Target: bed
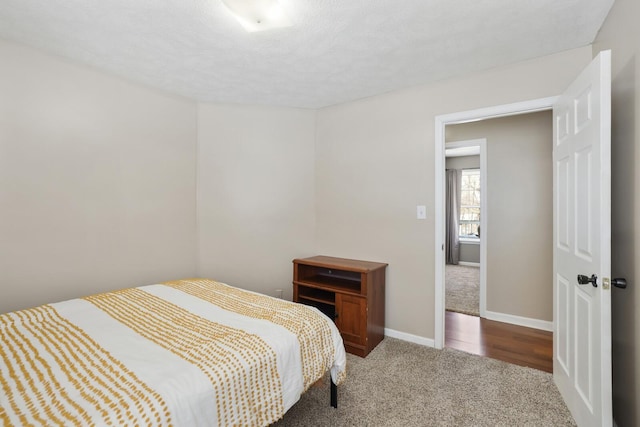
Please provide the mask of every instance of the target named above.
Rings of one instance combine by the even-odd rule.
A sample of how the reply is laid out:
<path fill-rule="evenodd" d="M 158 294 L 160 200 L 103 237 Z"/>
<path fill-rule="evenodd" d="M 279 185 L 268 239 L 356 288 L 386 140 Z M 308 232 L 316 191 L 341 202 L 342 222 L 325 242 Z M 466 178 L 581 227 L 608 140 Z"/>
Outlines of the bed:
<path fill-rule="evenodd" d="M 301 394 L 329 371 L 332 383 L 332 394 L 345 377 L 346 357 L 341 337 L 333 322 L 314 308 L 247 291 L 208 279 L 189 279 L 111 292 L 0 315 L 0 425 L 172 425 L 177 426 L 216 425 L 264 426 L 276 421 L 300 398 Z"/>

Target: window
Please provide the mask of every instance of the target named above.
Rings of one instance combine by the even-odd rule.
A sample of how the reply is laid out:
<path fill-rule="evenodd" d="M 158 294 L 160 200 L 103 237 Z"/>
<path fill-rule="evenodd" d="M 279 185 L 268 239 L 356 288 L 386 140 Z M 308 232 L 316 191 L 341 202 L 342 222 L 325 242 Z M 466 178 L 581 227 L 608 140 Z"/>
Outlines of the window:
<path fill-rule="evenodd" d="M 459 236 L 463 238 L 479 238 L 480 234 L 480 169 L 467 169 L 462 171 L 461 184 L 461 200 L 460 209 Z"/>

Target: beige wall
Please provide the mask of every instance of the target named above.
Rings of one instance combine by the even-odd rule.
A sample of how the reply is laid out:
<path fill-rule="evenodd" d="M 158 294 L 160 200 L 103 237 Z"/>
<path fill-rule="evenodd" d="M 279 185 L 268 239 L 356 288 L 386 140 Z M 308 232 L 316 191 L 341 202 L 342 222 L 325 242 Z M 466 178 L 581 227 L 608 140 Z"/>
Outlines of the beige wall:
<path fill-rule="evenodd" d="M 549 111 L 448 126 L 446 130 L 447 141 L 487 138 L 487 230 L 481 234 L 487 239 L 487 310 L 551 322 L 553 315 L 552 203 L 552 116 Z"/>
<path fill-rule="evenodd" d="M 161 94 L 11 43 L 0 41 L 0 221 L 0 313 L 126 286 L 145 284 L 194 274 L 196 242 L 195 202 L 196 107 L 193 102 Z"/>
<path fill-rule="evenodd" d="M 465 156 L 451 157 L 447 157 L 445 163 L 446 169 L 467 169 L 480 168 L 480 158 L 479 154 L 474 156 Z"/>
<path fill-rule="evenodd" d="M 314 255 L 315 194 L 314 187 L 314 152 L 315 112 L 311 110 L 259 107 L 200 105 L 198 109 L 199 149 L 198 162 L 198 214 L 199 234 L 198 275 L 210 277 L 241 287 L 273 295 L 275 289 L 282 289 L 287 300 L 292 298 L 292 262 L 294 258 Z"/>
<path fill-rule="evenodd" d="M 317 124 L 316 161 L 317 250 L 323 254 L 388 262 L 387 287 L 387 328 L 429 338 L 434 338 L 434 198 L 434 116 L 443 114 L 551 96 L 561 93 L 591 58 L 591 47 L 585 47 L 460 78 L 391 93 L 319 110 Z M 416 220 L 415 212 L 417 204 L 427 204 L 428 220 Z"/>
<path fill-rule="evenodd" d="M 0 52 L 0 184 L 0 281 L 2 285 L 1 312 L 108 290 L 195 275 L 210 276 L 239 286 L 271 294 L 275 288 L 283 289 L 285 298 L 291 298 L 292 258 L 314 254 L 315 219 L 314 166 L 315 111 L 275 108 L 200 105 L 132 84 L 13 43 L 0 42 Z M 196 169 L 200 191 L 197 198 L 200 208 L 196 215 Z M 196 166 L 196 150 L 200 160 Z"/>
<path fill-rule="evenodd" d="M 208 276 L 270 294 L 278 287 L 291 297 L 291 258 L 319 253 L 389 262 L 388 325 L 392 329 L 433 338 L 433 313 L 423 307 L 433 307 L 433 125 L 434 115 L 558 94 L 591 54 L 587 47 L 461 78 L 401 91 L 317 111 L 272 108 L 201 105 L 168 96 L 3 41 L 2 56 L 10 66 L 1 68 L 4 97 L 1 104 L 3 233 L 2 256 L 3 283 L 18 283 L 6 292 L 4 311 L 119 287 L 196 274 Z M 196 238 L 195 173 L 196 140 L 198 144 L 198 230 Z M 415 220 L 416 204 L 428 205 L 428 220 Z"/>
<path fill-rule="evenodd" d="M 640 3 L 636 0 L 616 0 L 593 46 L 594 57 L 602 49 L 612 49 L 612 276 L 626 278 L 630 286 L 625 290 L 613 288 L 612 299 L 613 412 L 618 427 L 640 426 L 640 293 L 637 288 L 640 283 L 640 70 L 640 28 L 637 21 L 640 14 Z"/>
<path fill-rule="evenodd" d="M 460 242 L 460 248 L 459 261 L 468 263 L 472 263 L 479 264 L 480 262 L 480 243 L 470 243 Z"/>

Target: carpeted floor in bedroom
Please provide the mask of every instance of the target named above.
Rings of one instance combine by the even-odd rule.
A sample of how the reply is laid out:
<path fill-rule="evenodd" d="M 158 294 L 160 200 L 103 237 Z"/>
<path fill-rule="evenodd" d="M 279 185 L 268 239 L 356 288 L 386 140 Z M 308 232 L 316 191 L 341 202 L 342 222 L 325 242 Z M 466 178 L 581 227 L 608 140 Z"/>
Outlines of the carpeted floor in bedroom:
<path fill-rule="evenodd" d="M 448 349 L 438 350 L 388 337 L 364 359 L 348 354 L 348 379 L 339 388 L 338 409 L 330 408 L 328 378 L 320 385 L 312 386 L 275 426 L 496 426 L 576 426 L 549 373 Z"/>

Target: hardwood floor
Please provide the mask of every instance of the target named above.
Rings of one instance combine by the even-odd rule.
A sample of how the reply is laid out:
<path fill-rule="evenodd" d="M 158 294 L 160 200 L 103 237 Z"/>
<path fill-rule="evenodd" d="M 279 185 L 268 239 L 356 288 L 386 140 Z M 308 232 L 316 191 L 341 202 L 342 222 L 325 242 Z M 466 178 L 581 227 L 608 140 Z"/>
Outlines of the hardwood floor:
<path fill-rule="evenodd" d="M 553 350 L 553 333 L 549 332 L 485 319 L 473 316 L 447 311 L 445 317 L 445 346 L 463 351 L 549 372 L 553 370 L 552 354 Z"/>

